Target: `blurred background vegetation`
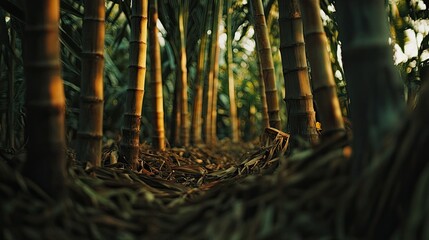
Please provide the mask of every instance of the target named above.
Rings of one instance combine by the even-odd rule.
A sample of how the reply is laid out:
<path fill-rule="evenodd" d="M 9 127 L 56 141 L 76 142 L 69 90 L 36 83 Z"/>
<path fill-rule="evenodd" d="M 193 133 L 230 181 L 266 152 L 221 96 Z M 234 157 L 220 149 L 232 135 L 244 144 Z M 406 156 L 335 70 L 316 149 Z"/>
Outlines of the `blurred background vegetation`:
<path fill-rule="evenodd" d="M 22 2 L 18 0 L 4 0 L 0 5 L 0 123 L 1 130 L 1 145 L 11 148 L 22 146 L 25 142 L 24 129 L 24 95 L 22 50 L 23 20 Z M 404 97 L 411 107 L 414 103 L 414 98 L 420 86 L 420 75 L 425 74 L 429 61 L 429 0 L 389 0 L 388 7 L 391 35 L 390 43 L 394 52 L 394 60 L 403 78 L 404 88 Z M 233 66 L 241 139 L 251 140 L 259 136 L 262 125 L 261 103 L 258 80 L 259 74 L 259 67 L 255 50 L 254 33 L 248 0 L 238 0 L 233 2 L 234 11 L 232 15 L 234 37 L 233 42 Z M 106 5 L 105 71 L 104 139 L 118 139 L 120 133 L 128 74 L 130 25 L 130 0 L 107 0 Z M 63 77 L 67 104 L 67 136 L 70 144 L 75 137 L 78 125 L 81 62 L 80 64 L 83 1 L 61 0 L 61 56 Z M 174 9 L 174 1 L 160 0 L 160 6 L 170 4 L 170 8 L 160 8 L 159 35 L 161 50 L 166 136 L 169 136 L 171 117 L 174 95 L 175 77 L 177 65 L 175 58 L 177 43 L 175 23 L 170 17 L 169 9 Z M 321 2 L 323 22 L 329 42 L 332 67 L 335 77 L 340 102 L 344 116 L 348 115 L 348 105 L 347 86 L 341 62 L 341 44 L 338 39 L 338 27 L 335 20 L 334 0 L 325 0 Z M 191 1 L 188 7 L 187 44 L 189 95 L 189 105 L 193 100 L 193 87 L 196 77 L 198 46 L 202 33 L 204 17 L 209 0 Z M 230 137 L 229 99 L 228 94 L 228 78 L 226 68 L 226 9 L 223 9 L 224 17 L 220 25 L 225 30 L 220 36 L 220 55 L 217 133 L 220 139 Z M 286 125 L 287 117 L 284 101 L 284 85 L 279 47 L 278 5 L 275 0 L 264 0 L 264 6 L 271 43 L 278 89 L 283 129 Z M 150 119 L 150 102 L 144 100 L 141 139 L 150 142 L 152 127 Z M 145 98 L 149 96 L 151 90 L 147 83 Z"/>

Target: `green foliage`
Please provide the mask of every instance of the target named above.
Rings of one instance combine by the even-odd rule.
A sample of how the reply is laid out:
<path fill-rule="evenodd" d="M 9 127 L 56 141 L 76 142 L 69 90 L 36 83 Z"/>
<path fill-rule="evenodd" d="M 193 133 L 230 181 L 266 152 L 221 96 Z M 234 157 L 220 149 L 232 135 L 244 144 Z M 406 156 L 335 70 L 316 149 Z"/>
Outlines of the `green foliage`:
<path fill-rule="evenodd" d="M 25 113 L 23 112 L 24 106 L 24 101 L 23 68 L 22 53 L 21 48 L 15 48 L 21 44 L 22 33 L 19 28 L 21 24 L 17 19 L 0 8 L 0 130 L 1 128 L 0 140 L 2 146 L 6 146 L 13 151 L 24 145 L 25 139 L 23 131 L 24 129 L 24 121 Z M 6 139 L 9 135 L 14 135 L 13 139 Z M 12 123 L 10 116 L 14 119 Z"/>

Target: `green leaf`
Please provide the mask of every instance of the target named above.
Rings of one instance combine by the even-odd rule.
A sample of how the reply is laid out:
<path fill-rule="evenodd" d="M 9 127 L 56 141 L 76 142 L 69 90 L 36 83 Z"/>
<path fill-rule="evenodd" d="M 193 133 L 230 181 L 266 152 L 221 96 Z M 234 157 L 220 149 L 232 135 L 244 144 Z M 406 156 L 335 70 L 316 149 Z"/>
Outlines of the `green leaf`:
<path fill-rule="evenodd" d="M 61 0 L 60 10 L 64 12 L 75 16 L 79 18 L 83 18 L 84 15 L 80 8 L 77 8 L 75 7 L 66 0 Z"/>
<path fill-rule="evenodd" d="M 68 50 L 76 57 L 80 60 L 81 58 L 81 54 L 82 50 L 78 43 L 76 43 L 72 37 L 60 26 L 59 28 L 60 30 L 60 41 L 66 48 Z"/>

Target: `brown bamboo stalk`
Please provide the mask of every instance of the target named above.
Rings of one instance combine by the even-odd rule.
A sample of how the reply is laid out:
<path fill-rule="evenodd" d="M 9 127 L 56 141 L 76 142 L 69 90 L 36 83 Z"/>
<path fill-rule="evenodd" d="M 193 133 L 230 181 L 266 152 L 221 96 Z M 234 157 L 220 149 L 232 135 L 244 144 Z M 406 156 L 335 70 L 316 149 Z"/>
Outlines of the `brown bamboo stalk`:
<path fill-rule="evenodd" d="M 306 44 L 306 50 L 311 69 L 312 82 L 313 92 L 318 109 L 321 123 L 322 125 L 322 136 L 326 137 L 335 134 L 344 133 L 344 125 L 336 89 L 335 83 L 328 51 L 328 45 L 327 38 L 324 31 L 320 13 L 320 0 L 300 0 L 303 18 L 304 32 L 304 36 Z"/>
<path fill-rule="evenodd" d="M 216 124 L 216 119 L 212 117 L 216 116 L 216 109 L 214 101 L 217 97 L 215 93 L 215 67 L 217 64 L 216 57 L 216 53 L 218 46 L 218 42 L 219 30 L 218 32 L 219 25 L 219 21 L 220 5 L 220 1 L 215 2 L 215 9 L 213 17 L 212 29 L 210 51 L 210 62 L 207 80 L 207 87 L 206 98 L 207 96 L 206 105 L 206 112 L 204 120 L 205 121 L 204 128 L 205 138 L 205 142 L 208 146 L 214 144 L 213 140 L 217 137 L 212 135 L 217 132 L 213 128 Z"/>
<path fill-rule="evenodd" d="M 105 10 L 104 0 L 84 0 L 84 15 L 82 33 L 82 74 L 81 87 L 80 108 L 78 136 L 78 143 L 77 156 L 79 160 L 84 164 L 88 162 L 95 166 L 101 166 L 103 118 L 103 84 L 104 60 Z"/>
<path fill-rule="evenodd" d="M 146 52 L 147 46 L 146 42 L 147 38 L 147 11 L 148 4 L 147 0 L 138 0 L 133 1 L 131 19 L 130 55 L 129 76 L 124 118 L 122 129 L 123 136 L 121 143 L 121 150 L 125 158 L 131 165 L 132 169 L 137 169 L 139 164 L 139 144 L 140 126 L 143 100 L 146 71 Z"/>
<path fill-rule="evenodd" d="M 263 77 L 265 83 L 265 87 L 267 102 L 270 126 L 279 129 L 281 128 L 281 122 L 279 114 L 279 107 L 277 91 L 275 77 L 273 60 L 271 50 L 271 46 L 267 29 L 263 6 L 261 0 L 251 0 L 255 21 L 254 20 L 255 33 L 255 37 L 257 42 L 258 50 L 261 62 Z"/>
<path fill-rule="evenodd" d="M 219 54 L 220 50 L 219 46 L 217 46 L 213 60 L 215 63 L 213 71 L 213 82 L 212 103 L 212 112 L 211 121 L 212 125 L 211 130 L 212 131 L 210 135 L 212 139 L 210 142 L 211 146 L 217 143 L 217 108 L 218 92 L 219 82 L 218 78 L 219 64 L 218 66 L 219 58 Z"/>
<path fill-rule="evenodd" d="M 318 137 L 315 124 L 316 123 L 313 102 L 313 97 L 311 91 L 308 72 L 307 61 L 305 53 L 305 49 L 301 14 L 297 0 L 279 1 L 279 13 L 280 35 L 280 47 L 282 59 L 283 71 L 286 92 L 285 97 L 288 115 L 288 119 L 287 130 L 294 136 L 301 136 L 306 140 L 314 144 L 318 142 Z"/>
<path fill-rule="evenodd" d="M 193 110 L 192 114 L 191 129 L 191 142 L 194 144 L 198 144 L 202 142 L 201 130 L 202 124 L 202 106 L 203 88 L 202 84 L 204 68 L 205 55 L 205 51 L 207 44 L 207 35 L 203 34 L 200 44 L 199 51 L 198 61 L 197 66 L 196 83 L 194 89 Z"/>
<path fill-rule="evenodd" d="M 149 38 L 150 38 L 149 42 L 151 65 L 151 83 L 153 94 L 152 104 L 153 106 L 153 114 L 154 132 L 152 138 L 152 143 L 154 148 L 160 150 L 165 150 L 165 139 L 164 118 L 162 82 L 161 60 L 160 47 L 159 45 L 157 24 L 158 18 L 158 0 L 152 0 L 149 4 L 150 19 L 149 24 Z"/>
<path fill-rule="evenodd" d="M 212 64 L 210 64 L 210 65 L 207 77 L 207 84 L 206 99 L 205 104 L 206 102 L 206 109 L 204 119 L 204 140 L 206 144 L 207 145 L 211 145 L 213 130 L 212 132 L 213 123 L 212 125 L 213 119 L 212 120 L 213 102 L 213 71 Z M 210 63 L 214 61 L 213 59 L 210 59 Z M 208 55 L 213 56 L 212 52 Z M 213 41 L 215 39 L 212 39 L 212 43 Z"/>
<path fill-rule="evenodd" d="M 265 85 L 263 77 L 262 67 L 260 61 L 258 53 L 257 56 L 257 60 L 258 70 L 259 76 L 258 81 L 260 88 L 261 105 L 262 117 L 262 123 L 263 129 L 270 127 L 268 111 L 266 95 L 265 89 Z"/>
<path fill-rule="evenodd" d="M 265 8 L 264 12 L 266 13 L 266 23 L 268 32 L 271 32 L 271 30 L 273 23 L 277 17 L 278 16 L 274 16 L 277 15 L 278 11 L 278 7 L 276 3 L 274 2 L 272 2 L 272 4 L 265 7 L 268 7 L 269 8 Z"/>
<path fill-rule="evenodd" d="M 213 2 L 209 0 L 208 7 L 208 12 L 206 16 L 203 29 L 203 33 L 200 41 L 199 52 L 197 65 L 196 82 L 194 88 L 193 110 L 192 114 L 191 131 L 191 142 L 194 144 L 198 144 L 202 142 L 202 125 L 203 103 L 203 89 L 204 75 L 206 63 L 207 53 L 207 45 L 208 36 L 207 32 L 208 20 L 208 16 L 212 16 L 212 10 L 211 10 Z"/>
<path fill-rule="evenodd" d="M 262 124 L 262 131 L 265 132 L 264 128 L 270 127 L 270 119 L 268 115 L 267 94 L 266 96 L 265 89 L 264 74 L 262 71 L 261 58 L 260 58 L 258 49 L 259 49 L 257 40 L 256 42 L 255 40 L 256 48 L 256 59 L 258 67 L 258 72 L 259 76 L 258 79 L 259 87 L 259 91 L 261 95 L 261 104 Z"/>
<path fill-rule="evenodd" d="M 186 43 L 186 31 L 184 22 L 185 20 L 184 18 L 185 10 L 182 2 L 180 5 L 179 20 L 178 18 L 179 28 L 180 40 L 179 63 L 179 67 L 178 71 L 179 71 L 178 75 L 180 84 L 180 115 L 181 113 L 180 122 L 180 142 L 182 146 L 189 146 L 189 123 L 188 102 L 188 98 L 187 93 L 188 89 L 187 78 L 187 66 Z"/>
<path fill-rule="evenodd" d="M 27 131 L 28 138 L 27 151 L 27 157 L 22 173 L 37 184 L 50 195 L 57 198 L 63 196 L 65 180 L 65 126 L 64 122 L 65 110 L 65 99 L 60 67 L 60 55 L 59 32 L 59 0 L 26 0 L 26 20 L 24 50 L 24 70 L 26 87 Z"/>
<path fill-rule="evenodd" d="M 227 28 L 227 61 L 228 83 L 228 89 L 230 101 L 230 110 L 231 132 L 231 138 L 233 142 L 239 142 L 238 120 L 237 113 L 237 109 L 235 97 L 235 93 L 234 76 L 232 67 L 233 61 L 232 43 L 234 36 L 232 32 L 232 17 L 233 11 L 232 4 L 232 0 L 227 0 L 227 24 L 226 22 Z"/>
<path fill-rule="evenodd" d="M 259 88 L 261 100 L 261 104 L 262 124 L 263 130 L 262 135 L 265 131 L 265 127 L 266 128 L 270 127 L 269 119 L 267 102 L 265 88 L 265 82 L 263 78 L 264 77 L 263 75 L 261 62 L 259 54 L 257 50 L 258 46 L 256 46 L 256 55 L 256 59 L 258 67 L 258 73 L 259 77 L 258 78 Z M 255 42 L 256 45 L 259 45 L 257 44 L 259 43 Z"/>
<path fill-rule="evenodd" d="M 211 112 L 211 99 L 212 90 L 210 90 L 212 80 L 209 78 L 212 76 L 211 71 L 211 63 L 212 59 L 211 54 L 211 49 L 212 35 L 209 35 L 208 39 L 208 50 L 206 58 L 207 66 L 203 76 L 204 78 L 203 92 L 202 121 L 202 135 L 204 143 L 207 144 L 209 140 L 209 136 L 211 132 L 211 130 L 207 129 L 211 127 L 211 123 L 210 119 L 212 115 L 207 113 Z"/>
<path fill-rule="evenodd" d="M 219 0 L 218 3 L 217 15 L 214 16 L 218 18 L 217 21 L 217 28 L 214 28 L 213 31 L 215 35 L 215 43 L 214 48 L 213 63 L 212 61 L 213 67 L 213 82 L 212 105 L 212 122 L 211 145 L 216 144 L 217 140 L 217 107 L 219 79 L 218 80 L 219 70 L 219 56 L 220 52 L 219 39 L 219 32 L 221 31 L 219 28 L 219 24 L 222 20 L 223 0 Z"/>
<path fill-rule="evenodd" d="M 177 78 L 176 78 L 174 90 L 173 95 L 174 93 L 173 100 L 173 105 L 171 117 L 171 130 L 170 139 L 174 146 L 179 146 L 180 144 L 180 127 L 181 119 L 180 108 L 181 110 L 180 93 L 181 93 L 180 86 L 181 85 Z M 176 73 L 178 77 L 178 70 L 176 70 Z"/>

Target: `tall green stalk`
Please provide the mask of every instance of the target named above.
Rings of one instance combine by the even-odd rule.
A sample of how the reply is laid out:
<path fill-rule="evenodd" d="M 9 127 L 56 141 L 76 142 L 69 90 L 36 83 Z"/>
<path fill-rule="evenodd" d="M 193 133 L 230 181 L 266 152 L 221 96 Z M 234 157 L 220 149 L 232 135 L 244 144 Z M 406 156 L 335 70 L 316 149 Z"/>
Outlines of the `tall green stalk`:
<path fill-rule="evenodd" d="M 104 63 L 105 9 L 105 5 L 104 0 L 84 0 L 84 15 L 82 33 L 82 69 L 81 90 L 79 123 L 78 136 L 78 143 L 77 156 L 79 160 L 84 163 L 88 162 L 95 166 L 100 166 L 101 162 L 103 123 L 103 85 Z"/>

